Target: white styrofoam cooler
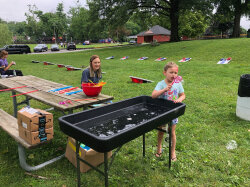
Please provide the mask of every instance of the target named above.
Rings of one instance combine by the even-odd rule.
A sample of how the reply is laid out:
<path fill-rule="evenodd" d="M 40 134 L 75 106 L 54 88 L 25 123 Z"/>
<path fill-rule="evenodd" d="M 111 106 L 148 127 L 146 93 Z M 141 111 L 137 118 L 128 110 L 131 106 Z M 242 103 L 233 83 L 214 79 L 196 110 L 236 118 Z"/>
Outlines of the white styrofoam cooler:
<path fill-rule="evenodd" d="M 236 115 L 241 118 L 245 120 L 246 120 L 250 121 L 250 97 L 242 97 L 238 96 L 236 110 Z"/>

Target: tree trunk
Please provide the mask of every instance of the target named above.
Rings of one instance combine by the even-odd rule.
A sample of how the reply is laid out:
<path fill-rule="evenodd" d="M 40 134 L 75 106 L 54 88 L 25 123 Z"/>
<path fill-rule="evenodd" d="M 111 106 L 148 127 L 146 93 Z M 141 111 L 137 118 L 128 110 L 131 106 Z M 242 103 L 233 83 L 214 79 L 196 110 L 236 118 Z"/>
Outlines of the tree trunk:
<path fill-rule="evenodd" d="M 178 19 L 179 21 L 179 0 L 170 0 L 171 5 L 170 9 L 170 13 L 171 29 L 171 37 L 170 41 L 172 42 L 176 42 L 180 41 L 179 35 L 178 33 L 179 29 L 178 25 L 179 27 Z"/>
<path fill-rule="evenodd" d="M 236 38 L 240 37 L 240 22 L 242 13 L 242 9 L 241 0 L 237 0 L 237 2 L 235 4 L 234 20 L 234 23 L 232 37 Z"/>

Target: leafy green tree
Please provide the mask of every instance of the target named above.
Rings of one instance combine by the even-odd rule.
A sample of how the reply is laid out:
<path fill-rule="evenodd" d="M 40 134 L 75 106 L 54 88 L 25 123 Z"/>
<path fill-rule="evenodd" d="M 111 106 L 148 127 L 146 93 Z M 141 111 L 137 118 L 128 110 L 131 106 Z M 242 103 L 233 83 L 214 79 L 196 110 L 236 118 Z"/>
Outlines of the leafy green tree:
<path fill-rule="evenodd" d="M 183 12 L 181 17 L 180 18 L 180 29 L 179 31 L 180 35 L 185 36 L 192 38 L 196 37 L 204 33 L 206 28 L 208 27 L 208 22 L 205 16 L 199 11 L 195 12 L 191 11 L 187 11 Z"/>
<path fill-rule="evenodd" d="M 26 13 L 25 13 L 27 25 L 26 26 L 26 31 L 27 35 L 32 37 L 37 40 L 41 40 L 44 38 L 43 37 L 47 36 L 51 37 L 55 35 L 57 37 L 61 36 L 61 37 L 66 33 L 68 21 L 66 14 L 64 12 L 64 8 L 62 3 L 58 3 L 56 11 L 55 13 L 43 13 L 42 11 L 38 10 L 36 6 L 34 5 L 28 5 L 30 10 Z"/>
<path fill-rule="evenodd" d="M 40 24 L 39 22 L 39 18 L 38 16 L 41 11 L 38 11 L 37 7 L 34 5 L 28 5 L 29 9 L 29 10 L 26 14 L 25 12 L 26 20 L 27 24 L 25 30 L 26 34 L 32 38 L 32 39 L 36 39 L 36 40 L 40 38 L 42 34 L 41 22 Z"/>
<path fill-rule="evenodd" d="M 103 38 L 113 37 L 110 35 L 110 31 L 114 30 L 114 27 L 110 27 L 105 21 L 105 18 L 101 12 L 103 12 L 103 10 L 101 6 L 100 5 L 101 0 L 97 3 L 92 1 L 88 1 L 89 10 L 88 29 L 88 33 L 89 39 L 90 37 L 93 42 L 98 42 L 99 39 L 105 39 Z"/>
<path fill-rule="evenodd" d="M 45 36 L 47 36 L 52 37 L 54 34 L 54 30 L 55 26 L 54 21 L 55 23 L 56 18 L 55 14 L 50 12 L 51 13 L 44 13 L 44 15 L 41 11 L 41 14 L 38 15 L 40 20 L 41 25 L 43 33 L 41 33 Z"/>
<path fill-rule="evenodd" d="M 6 21 L 4 21 L 1 17 L 0 19 L 0 23 L 6 23 Z"/>
<path fill-rule="evenodd" d="M 229 31 L 232 30 L 233 26 L 233 15 L 224 16 L 227 15 L 222 13 L 223 12 L 218 12 L 218 9 L 216 13 L 213 17 L 211 24 L 211 30 L 213 34 L 229 34 Z"/>
<path fill-rule="evenodd" d="M 1 32 L 0 37 L 0 46 L 1 46 L 12 43 L 12 34 L 9 30 L 7 24 L 0 23 L 0 34 Z"/>
<path fill-rule="evenodd" d="M 55 31 L 57 36 L 63 36 L 63 35 L 67 29 L 67 25 L 68 21 L 65 13 L 64 12 L 64 8 L 63 3 L 59 3 L 57 6 L 57 7 L 54 20 L 53 19 L 55 26 Z"/>
<path fill-rule="evenodd" d="M 224 17 L 226 17 L 229 19 L 231 18 L 233 21 L 233 31 L 232 36 L 235 37 L 240 37 L 240 30 L 241 32 L 240 25 L 240 21 L 242 16 L 245 15 L 250 15 L 250 1 L 248 0 L 226 0 L 228 1 L 222 0 L 214 0 L 214 2 L 218 7 L 219 12 L 223 12 L 224 13 Z"/>
<path fill-rule="evenodd" d="M 108 32 L 111 34 L 111 35 L 113 39 L 113 40 L 118 41 L 124 42 L 126 39 L 125 37 L 131 34 L 131 31 L 129 30 L 124 26 L 119 26 L 115 28 L 111 28 L 113 29 Z"/>
<path fill-rule="evenodd" d="M 71 8 L 70 12 L 71 16 L 71 23 L 69 29 L 70 33 L 69 34 L 70 37 L 74 37 L 75 40 L 81 41 L 88 40 L 89 38 L 89 34 L 88 29 L 89 23 L 88 18 L 89 20 L 89 11 L 86 9 L 81 7 L 77 7 L 75 8 Z"/>
<path fill-rule="evenodd" d="M 148 1 L 142 0 L 101 0 L 103 1 L 97 0 L 90 1 L 96 4 L 96 6 L 100 6 L 102 11 L 98 11 L 105 19 L 109 20 L 109 24 L 114 27 L 118 25 L 122 25 L 126 23 L 131 16 L 137 11 L 144 12 L 148 12 L 154 15 L 158 15 L 166 17 L 170 20 L 171 30 L 171 41 L 179 41 L 179 17 L 181 11 L 190 10 L 200 10 L 207 14 L 212 14 L 213 7 L 210 0 L 146 0 Z"/>
<path fill-rule="evenodd" d="M 129 20 L 125 25 L 125 26 L 128 31 L 130 35 L 134 35 L 138 34 L 141 30 L 141 28 L 138 24 L 133 22 L 134 21 Z"/>
<path fill-rule="evenodd" d="M 16 22 L 12 21 L 7 23 L 9 29 L 13 34 L 14 35 L 20 35 L 24 36 L 25 35 L 25 31 L 26 25 L 25 21 L 21 22 Z"/>
<path fill-rule="evenodd" d="M 151 27 L 155 25 L 161 25 L 161 26 L 170 30 L 170 21 L 168 17 L 159 15 L 157 14 L 151 14 L 150 12 L 146 12 L 136 11 L 132 16 L 129 21 L 131 20 L 135 23 L 141 27 L 140 32 L 143 31 L 147 30 Z"/>

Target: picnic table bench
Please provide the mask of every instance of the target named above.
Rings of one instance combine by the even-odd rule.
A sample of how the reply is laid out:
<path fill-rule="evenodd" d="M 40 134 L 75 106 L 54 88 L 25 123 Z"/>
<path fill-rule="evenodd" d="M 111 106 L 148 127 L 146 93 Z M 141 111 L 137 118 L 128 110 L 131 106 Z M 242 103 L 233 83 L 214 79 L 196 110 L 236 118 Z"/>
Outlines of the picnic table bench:
<path fill-rule="evenodd" d="M 27 171 L 31 171 L 39 169 L 58 160 L 63 157 L 64 157 L 64 154 L 50 160 L 39 165 L 35 166 L 31 166 L 27 164 L 26 159 L 25 148 L 27 149 L 31 149 L 41 145 L 41 144 L 45 144 L 44 143 L 33 145 L 32 145 L 28 143 L 19 136 L 17 119 L 1 109 L 0 110 L 0 127 L 12 137 L 18 144 L 18 150 L 20 166 L 25 170 Z"/>

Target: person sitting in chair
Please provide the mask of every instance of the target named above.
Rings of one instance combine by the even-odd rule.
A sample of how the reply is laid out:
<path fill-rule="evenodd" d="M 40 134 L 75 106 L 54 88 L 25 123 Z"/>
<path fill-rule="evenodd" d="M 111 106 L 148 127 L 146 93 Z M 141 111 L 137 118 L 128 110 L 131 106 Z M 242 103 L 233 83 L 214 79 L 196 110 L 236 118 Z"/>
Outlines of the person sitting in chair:
<path fill-rule="evenodd" d="M 9 70 L 9 69 L 12 65 L 16 65 L 17 64 L 13 61 L 9 63 L 11 64 L 8 64 L 7 59 L 8 56 L 8 52 L 4 50 L 0 52 L 0 73 L 1 75 L 5 75 L 10 76 L 8 75 L 19 76 L 23 76 L 22 72 L 19 70 Z"/>

